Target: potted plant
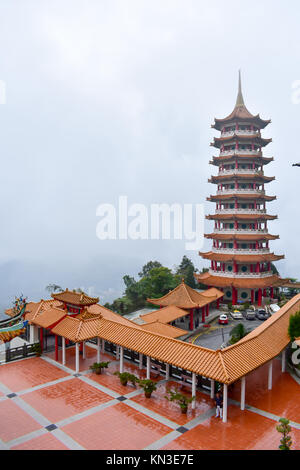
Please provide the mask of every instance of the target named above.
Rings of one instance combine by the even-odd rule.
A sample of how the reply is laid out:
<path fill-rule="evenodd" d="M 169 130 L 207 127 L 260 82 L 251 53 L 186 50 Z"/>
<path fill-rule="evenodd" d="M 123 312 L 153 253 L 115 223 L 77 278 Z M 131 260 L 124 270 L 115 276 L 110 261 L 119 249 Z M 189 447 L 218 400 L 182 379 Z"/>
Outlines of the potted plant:
<path fill-rule="evenodd" d="M 120 378 L 121 385 L 126 386 L 129 379 L 130 374 L 127 372 L 123 372 L 121 373 L 117 371 L 113 374 L 116 375 Z"/>
<path fill-rule="evenodd" d="M 178 403 L 181 409 L 182 414 L 186 414 L 188 409 L 188 405 L 194 400 L 195 400 L 195 397 L 186 397 L 188 396 L 182 394 L 177 390 L 172 390 L 170 389 L 166 392 L 170 395 L 164 397 L 169 401 L 174 401 Z"/>
<path fill-rule="evenodd" d="M 110 362 L 99 362 L 101 363 L 94 362 L 90 367 L 91 370 L 98 375 L 100 375 L 102 371 L 103 368 L 107 368 Z"/>
<path fill-rule="evenodd" d="M 138 383 L 140 379 L 136 376 L 133 374 L 128 373 L 128 381 L 132 383 L 133 386 L 136 386 L 136 383 Z"/>
<path fill-rule="evenodd" d="M 142 379 L 144 380 L 139 380 L 139 386 L 143 388 L 144 389 L 144 393 L 146 398 L 150 398 L 153 391 L 155 391 L 157 388 L 155 382 L 149 379 Z"/>

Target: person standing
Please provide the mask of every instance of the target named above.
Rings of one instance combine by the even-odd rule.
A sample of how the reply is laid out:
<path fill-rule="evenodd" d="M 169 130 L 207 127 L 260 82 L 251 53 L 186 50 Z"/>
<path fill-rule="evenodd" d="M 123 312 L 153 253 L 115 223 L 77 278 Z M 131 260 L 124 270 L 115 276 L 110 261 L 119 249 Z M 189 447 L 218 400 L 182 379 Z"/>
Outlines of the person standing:
<path fill-rule="evenodd" d="M 223 410 L 223 400 L 221 395 L 220 392 L 217 392 L 215 397 L 216 413 L 216 417 L 220 417 L 222 420 Z"/>

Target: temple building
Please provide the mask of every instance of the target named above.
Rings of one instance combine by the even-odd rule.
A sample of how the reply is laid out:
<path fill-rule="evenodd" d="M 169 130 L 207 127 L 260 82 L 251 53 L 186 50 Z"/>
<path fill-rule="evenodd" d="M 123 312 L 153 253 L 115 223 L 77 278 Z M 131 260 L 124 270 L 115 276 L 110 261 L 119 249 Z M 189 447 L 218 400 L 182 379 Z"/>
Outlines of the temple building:
<path fill-rule="evenodd" d="M 270 241 L 278 239 L 279 235 L 271 235 L 268 230 L 268 221 L 274 220 L 278 216 L 267 214 L 266 203 L 275 200 L 277 196 L 271 196 L 266 193 L 265 186 L 276 178 L 264 175 L 264 166 L 269 164 L 274 158 L 263 156 L 263 149 L 273 140 L 262 138 L 261 131 L 272 121 L 261 119 L 259 115 L 252 115 L 245 106 L 241 87 L 241 77 L 239 73 L 238 94 L 235 107 L 231 114 L 223 119 L 216 119 L 212 127 L 221 133 L 211 145 L 219 150 L 219 156 L 214 156 L 210 163 L 219 169 L 217 176 L 212 176 L 209 182 L 217 186 L 216 194 L 209 196 L 207 200 L 216 203 L 216 209 L 214 214 L 205 217 L 209 220 L 214 220 L 214 231 L 204 236 L 212 241 L 212 251 L 199 253 L 203 258 L 211 261 L 209 272 L 196 275 L 198 282 L 209 286 L 213 286 L 224 291 L 224 300 L 231 301 L 234 305 L 241 301 L 262 304 L 263 297 L 274 297 L 274 289 L 284 282 L 278 275 L 273 273 L 271 263 L 285 257 L 274 254 L 270 249 Z"/>

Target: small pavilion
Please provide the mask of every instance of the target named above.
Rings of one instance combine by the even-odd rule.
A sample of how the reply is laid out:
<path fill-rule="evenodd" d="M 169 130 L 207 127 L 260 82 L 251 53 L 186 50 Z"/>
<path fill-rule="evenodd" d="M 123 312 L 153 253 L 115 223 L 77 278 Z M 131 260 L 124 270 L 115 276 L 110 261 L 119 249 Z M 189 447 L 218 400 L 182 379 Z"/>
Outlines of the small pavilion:
<path fill-rule="evenodd" d="M 189 329 L 192 331 L 195 327 L 195 321 L 200 320 L 200 312 L 201 314 L 201 320 L 204 324 L 206 318 L 209 314 L 211 304 L 212 305 L 219 309 L 220 300 L 225 294 L 216 288 L 210 288 L 202 292 L 197 291 L 189 286 L 183 280 L 177 287 L 161 298 L 155 299 L 148 298 L 147 301 L 155 305 L 159 305 L 161 310 L 155 312 L 151 312 L 140 317 L 147 322 L 157 320 L 163 323 L 167 323 L 172 322 L 179 318 L 189 315 Z"/>

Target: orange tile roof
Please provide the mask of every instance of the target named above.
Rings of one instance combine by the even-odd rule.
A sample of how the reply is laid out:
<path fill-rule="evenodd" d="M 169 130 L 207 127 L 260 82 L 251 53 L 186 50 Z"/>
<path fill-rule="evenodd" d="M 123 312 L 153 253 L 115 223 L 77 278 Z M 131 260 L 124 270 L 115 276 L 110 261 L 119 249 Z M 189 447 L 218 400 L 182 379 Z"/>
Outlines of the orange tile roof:
<path fill-rule="evenodd" d="M 237 198 L 242 200 L 247 199 L 251 199 L 262 200 L 271 201 L 276 200 L 276 196 L 269 196 L 261 193 L 257 194 L 253 194 L 233 193 L 223 193 L 225 194 L 220 194 L 212 195 L 209 197 L 207 197 L 207 201 L 215 201 L 227 199 L 231 200 Z"/>
<path fill-rule="evenodd" d="M 208 163 L 218 166 L 220 161 L 235 161 L 236 158 L 245 160 L 249 160 L 258 162 L 262 162 L 263 164 L 267 164 L 274 160 L 274 157 L 265 157 L 261 154 L 263 153 L 251 154 L 237 154 L 239 153 L 232 155 L 212 156 L 213 160 Z"/>
<path fill-rule="evenodd" d="M 211 176 L 211 178 L 207 180 L 210 183 L 217 183 L 224 180 L 241 180 L 243 179 L 248 180 L 252 180 L 255 178 L 256 183 L 257 182 L 263 182 L 267 183 L 272 181 L 275 180 L 275 176 L 271 177 L 260 174 L 257 174 L 253 175 L 253 173 L 246 174 L 242 174 L 238 173 L 240 174 L 223 174 Z"/>
<path fill-rule="evenodd" d="M 62 306 L 61 302 L 52 299 L 48 300 L 43 300 L 43 299 L 39 302 L 29 302 L 26 306 L 25 316 L 25 320 L 31 321 L 32 320 L 39 314 L 44 311 L 54 308 L 61 308 Z"/>
<path fill-rule="evenodd" d="M 96 319 L 80 320 L 73 317 L 66 317 L 53 329 L 53 333 L 64 336 L 73 341 L 81 341 L 98 336 L 105 340 L 151 357 L 214 380 L 224 383 L 232 383 L 274 358 L 288 345 L 290 341 L 287 333 L 290 316 L 300 309 L 300 293 L 283 307 L 239 342 L 222 350 L 215 351 L 178 340 L 134 326 L 123 325 L 100 317 Z"/>
<path fill-rule="evenodd" d="M 278 311 L 236 344 L 222 350 L 222 357 L 231 382 L 233 382 L 271 360 L 275 357 L 289 344 L 290 340 L 288 334 L 289 317 L 298 311 L 300 306 L 300 293 L 286 304 Z"/>
<path fill-rule="evenodd" d="M 261 288 L 274 287 L 281 286 L 287 279 L 283 279 L 276 275 L 272 275 L 267 277 L 257 278 L 253 278 L 247 277 L 243 278 L 212 275 L 208 272 L 201 274 L 195 274 L 195 278 L 196 278 L 198 282 L 209 286 L 224 287 L 249 288 Z"/>
<path fill-rule="evenodd" d="M 236 234 L 213 233 L 212 233 L 208 234 L 204 234 L 205 238 L 211 239 L 228 240 L 247 240 L 252 241 L 252 240 L 256 241 L 263 240 L 274 240 L 279 238 L 279 235 L 263 234 L 248 235 Z"/>
<path fill-rule="evenodd" d="M 79 293 L 75 291 L 69 291 L 67 288 L 64 292 L 56 293 L 52 293 L 51 296 L 55 299 L 60 301 L 64 303 L 79 306 L 86 306 L 90 305 L 95 304 L 99 301 L 99 298 L 93 298 L 84 293 Z"/>
<path fill-rule="evenodd" d="M 48 328 L 64 318 L 67 314 L 68 313 L 64 310 L 57 308 L 53 307 L 39 312 L 35 316 L 30 322 L 31 323 L 44 328 Z"/>
<path fill-rule="evenodd" d="M 204 298 L 202 294 L 190 287 L 183 281 L 177 287 L 164 296 L 158 299 L 147 299 L 147 301 L 156 305 L 165 306 L 175 305 L 176 306 L 183 309 L 196 308 L 204 306 L 220 298 L 224 295 L 221 291 L 212 291 L 210 296 L 208 292 Z"/>
<path fill-rule="evenodd" d="M 229 254 L 217 253 L 211 251 L 205 253 L 200 251 L 199 254 L 202 258 L 211 260 L 227 262 L 235 261 L 248 263 L 249 262 L 266 262 L 277 261 L 284 258 L 284 255 L 275 255 L 274 253 L 260 254 L 255 253 L 255 250 L 253 255 L 245 255 L 241 254 L 237 255 L 233 254 Z"/>
<path fill-rule="evenodd" d="M 140 317 L 143 321 L 151 323 L 155 321 L 159 321 L 161 323 L 169 323 L 177 319 L 185 316 L 189 314 L 187 311 L 177 307 L 174 305 L 170 305 L 168 306 L 157 310 L 140 316 Z"/>
<path fill-rule="evenodd" d="M 155 321 L 151 322 L 141 326 L 142 329 L 156 333 L 161 334 L 161 335 L 173 338 L 177 338 L 187 334 L 189 332 L 188 331 L 175 327 L 171 325 L 162 323 L 158 321 Z"/>
<path fill-rule="evenodd" d="M 64 337 L 72 341 L 77 342 L 93 338 L 97 336 L 105 340 L 124 347 L 149 356 L 153 358 L 213 379 L 226 382 L 228 378 L 219 354 L 215 351 L 204 348 L 156 333 L 138 327 L 138 325 L 133 326 L 129 326 L 113 321 L 101 318 L 95 320 L 91 319 L 82 321 L 74 317 L 66 317 L 57 325 L 52 330 L 53 333 Z"/>
<path fill-rule="evenodd" d="M 233 214 L 235 213 L 229 214 L 224 214 L 220 213 L 220 214 L 207 215 L 205 219 L 212 220 L 256 220 L 254 221 L 263 220 L 273 220 L 277 219 L 277 215 L 259 214 L 260 215 L 254 214 Z"/>

